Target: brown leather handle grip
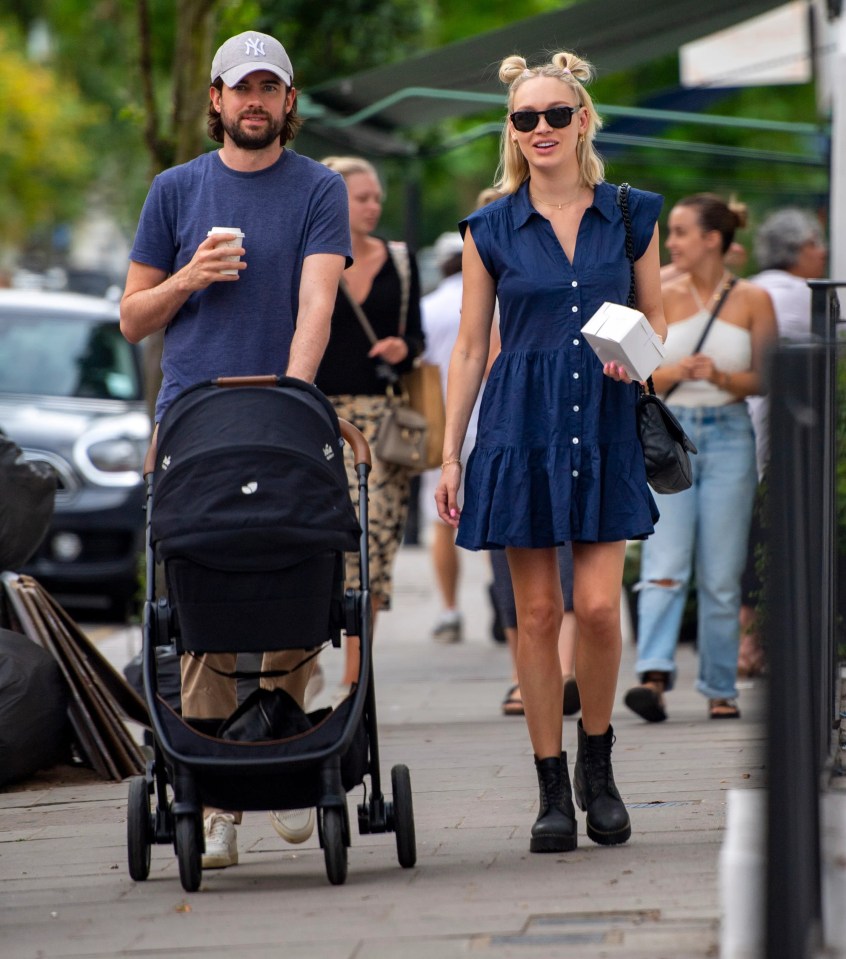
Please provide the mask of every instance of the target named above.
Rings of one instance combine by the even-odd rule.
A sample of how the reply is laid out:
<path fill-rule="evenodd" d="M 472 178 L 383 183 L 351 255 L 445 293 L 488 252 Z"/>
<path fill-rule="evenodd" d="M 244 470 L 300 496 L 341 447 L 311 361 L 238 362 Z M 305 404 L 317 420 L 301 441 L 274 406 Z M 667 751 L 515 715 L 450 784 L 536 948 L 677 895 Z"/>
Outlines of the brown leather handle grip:
<path fill-rule="evenodd" d="M 251 386 L 266 387 L 274 387 L 279 385 L 278 377 L 274 375 L 255 375 L 253 376 L 225 377 L 219 377 L 213 381 L 214 385 L 221 387 L 247 387 Z"/>
<path fill-rule="evenodd" d="M 355 466 L 364 463 L 369 467 L 372 467 L 372 463 L 370 447 L 363 434 L 352 424 L 344 419 L 339 419 L 340 430 L 343 438 L 350 446 L 354 454 Z"/>

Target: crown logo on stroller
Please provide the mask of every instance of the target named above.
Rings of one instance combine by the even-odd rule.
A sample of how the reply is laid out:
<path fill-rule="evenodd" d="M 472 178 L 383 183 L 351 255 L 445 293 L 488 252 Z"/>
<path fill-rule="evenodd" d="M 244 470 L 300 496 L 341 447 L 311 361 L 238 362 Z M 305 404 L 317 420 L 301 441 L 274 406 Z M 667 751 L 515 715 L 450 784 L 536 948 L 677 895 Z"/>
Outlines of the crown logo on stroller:
<path fill-rule="evenodd" d="M 241 490 L 244 495 L 250 495 L 256 492 L 258 488 L 258 483 L 255 481 L 250 481 L 242 486 Z"/>
<path fill-rule="evenodd" d="M 328 443 L 323 446 L 323 454 L 327 461 L 333 459 L 335 454 L 331 446 Z"/>

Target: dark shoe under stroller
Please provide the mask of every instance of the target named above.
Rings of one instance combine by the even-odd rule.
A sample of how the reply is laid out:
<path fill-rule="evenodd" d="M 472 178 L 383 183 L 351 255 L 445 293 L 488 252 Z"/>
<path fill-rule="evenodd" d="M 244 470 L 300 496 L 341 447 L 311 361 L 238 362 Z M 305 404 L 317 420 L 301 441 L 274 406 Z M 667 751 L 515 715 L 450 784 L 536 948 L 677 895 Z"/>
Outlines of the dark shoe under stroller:
<path fill-rule="evenodd" d="M 338 419 L 332 406 L 317 389 L 300 380 L 281 376 L 219 380 L 185 390 L 171 405 L 162 420 L 145 466 L 147 485 L 147 581 L 142 650 L 145 692 L 153 731 L 153 754 L 145 776 L 130 780 L 127 825 L 129 873 L 136 882 L 149 877 L 152 844 L 174 843 L 182 885 L 188 892 L 200 888 L 204 847 L 203 806 L 243 810 L 317 808 L 318 833 L 329 881 L 338 885 L 346 880 L 350 830 L 346 792 L 370 778 L 370 792 L 358 806 L 359 833 L 395 831 L 398 862 L 405 868 L 416 864 L 416 848 L 409 772 L 403 764 L 391 768 L 393 801 L 385 801 L 381 790 L 372 660 L 372 630 L 367 547 L 367 483 L 371 460 L 369 446 L 359 431 Z M 231 741 L 217 727 L 183 718 L 159 691 L 156 648 L 175 641 L 181 652 L 259 652 L 284 649 L 318 650 L 328 644 L 340 648 L 342 632 L 361 638 L 361 679 L 340 707 L 309 714 L 303 731 L 260 741 Z M 344 440 L 352 446 L 358 479 L 360 525 L 355 516 L 343 461 Z M 359 550 L 361 587 L 344 589 L 343 552 Z M 156 595 L 156 561 L 164 565 L 168 596 Z"/>

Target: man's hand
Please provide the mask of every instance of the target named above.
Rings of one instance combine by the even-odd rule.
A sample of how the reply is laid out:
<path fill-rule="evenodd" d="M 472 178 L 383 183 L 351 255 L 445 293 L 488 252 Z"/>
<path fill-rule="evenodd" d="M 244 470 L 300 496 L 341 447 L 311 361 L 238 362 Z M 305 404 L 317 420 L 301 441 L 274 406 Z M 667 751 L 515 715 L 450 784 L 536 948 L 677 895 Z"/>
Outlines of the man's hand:
<path fill-rule="evenodd" d="M 227 271 L 246 269 L 247 265 L 244 259 L 234 263 L 230 258 L 236 256 L 243 257 L 246 252 L 244 248 L 223 245 L 237 238 L 235 234 L 214 234 L 206 239 L 200 244 L 191 260 L 173 278 L 180 278 L 180 284 L 191 293 L 206 288 L 213 282 L 231 282 L 239 280 L 239 273 L 233 274 Z"/>

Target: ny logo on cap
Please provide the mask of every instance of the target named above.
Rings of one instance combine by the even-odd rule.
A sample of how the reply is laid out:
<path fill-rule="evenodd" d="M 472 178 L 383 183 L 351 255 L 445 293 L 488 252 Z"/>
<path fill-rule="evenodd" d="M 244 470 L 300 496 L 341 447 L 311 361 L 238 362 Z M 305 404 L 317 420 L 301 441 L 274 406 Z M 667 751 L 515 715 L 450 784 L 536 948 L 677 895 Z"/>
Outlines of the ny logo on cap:
<path fill-rule="evenodd" d="M 264 57 L 265 55 L 265 49 L 264 42 L 261 38 L 246 39 L 246 54 Z"/>

